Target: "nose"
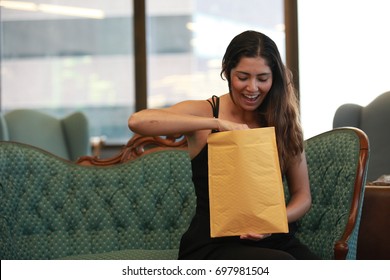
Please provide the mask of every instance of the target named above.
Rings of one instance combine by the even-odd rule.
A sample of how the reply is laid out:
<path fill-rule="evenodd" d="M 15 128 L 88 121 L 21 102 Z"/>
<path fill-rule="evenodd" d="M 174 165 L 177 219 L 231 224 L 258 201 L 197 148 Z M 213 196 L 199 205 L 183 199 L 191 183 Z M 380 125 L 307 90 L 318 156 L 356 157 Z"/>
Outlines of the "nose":
<path fill-rule="evenodd" d="M 256 79 L 250 79 L 249 81 L 248 79 L 247 91 L 252 92 L 257 92 L 258 90 L 258 85 Z"/>

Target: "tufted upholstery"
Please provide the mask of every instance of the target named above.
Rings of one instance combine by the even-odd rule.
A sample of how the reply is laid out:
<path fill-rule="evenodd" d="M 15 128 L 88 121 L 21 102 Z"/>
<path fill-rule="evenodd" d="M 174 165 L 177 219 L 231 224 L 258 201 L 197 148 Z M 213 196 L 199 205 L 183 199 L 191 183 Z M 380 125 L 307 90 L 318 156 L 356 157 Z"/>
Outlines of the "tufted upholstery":
<path fill-rule="evenodd" d="M 116 164 L 109 160 L 109 166 L 83 166 L 64 160 L 31 146 L 9 142 L 0 142 L 0 259 L 176 259 L 180 236 L 187 228 L 194 212 L 195 197 L 191 176 L 191 168 L 187 152 L 183 150 L 168 150 L 145 153 L 142 157 Z M 365 180 L 368 151 L 367 137 L 359 130 L 346 128 L 327 132 L 307 140 L 305 144 L 313 199 L 312 209 L 299 223 L 298 235 L 312 250 L 325 259 L 354 259 L 356 255 L 356 243 L 360 218 L 362 194 Z"/>
<path fill-rule="evenodd" d="M 334 246 L 348 231 L 350 235 L 347 239 L 340 242 L 340 246 L 348 248 L 346 259 L 356 259 L 357 238 L 361 214 L 362 202 L 368 159 L 368 145 L 366 136 L 360 130 L 347 129 L 338 129 L 321 134 L 306 140 L 305 146 L 312 196 L 312 209 L 300 220 L 297 236 L 323 259 L 332 259 L 336 257 L 333 252 Z M 346 226 L 349 219 L 355 219 L 354 223 L 350 227 L 346 232 Z M 354 213 L 349 212 L 352 208 Z"/>
<path fill-rule="evenodd" d="M 0 145 L 0 222 L 1 238 L 0 251 L 1 259 L 41 259 L 78 258 L 77 255 L 95 258 L 89 254 L 96 254 L 97 258 L 116 258 L 115 251 L 122 251 L 117 257 L 130 258 L 167 258 L 167 252 L 170 257 L 176 258 L 177 250 L 168 250 L 178 248 L 180 236 L 187 227 L 192 216 L 195 202 L 191 177 L 188 155 L 185 151 L 175 151 L 157 152 L 133 161 L 108 167 L 82 166 L 69 162 L 30 146 L 3 141 Z M 108 251 L 111 255 L 104 256 Z"/>

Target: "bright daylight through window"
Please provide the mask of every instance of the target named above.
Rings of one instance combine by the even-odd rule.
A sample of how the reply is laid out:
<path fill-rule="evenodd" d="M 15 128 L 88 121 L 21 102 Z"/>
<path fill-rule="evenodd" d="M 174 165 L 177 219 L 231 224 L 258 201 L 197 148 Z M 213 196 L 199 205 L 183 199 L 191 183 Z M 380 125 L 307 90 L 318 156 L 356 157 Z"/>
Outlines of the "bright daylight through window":
<path fill-rule="evenodd" d="M 106 136 L 107 142 L 123 144 L 132 136 L 127 126 L 127 118 L 135 109 L 133 27 L 133 9 L 131 0 L 106 1 L 102 0 L 34 0 L 28 1 L 0 0 L 1 26 L 1 106 L 2 112 L 25 107 L 37 109 L 60 116 L 79 110 L 87 114 L 90 124 L 90 136 Z M 227 5 L 225 0 L 146 0 L 146 7 L 148 94 L 148 107 L 164 107 L 185 99 L 205 99 L 215 94 L 219 95 L 227 92 L 226 82 L 219 75 L 223 53 L 230 40 L 239 33 L 247 29 L 252 29 L 264 32 L 276 41 L 284 59 L 285 53 L 285 41 L 283 7 L 283 1 L 255 0 L 232 1 Z"/>

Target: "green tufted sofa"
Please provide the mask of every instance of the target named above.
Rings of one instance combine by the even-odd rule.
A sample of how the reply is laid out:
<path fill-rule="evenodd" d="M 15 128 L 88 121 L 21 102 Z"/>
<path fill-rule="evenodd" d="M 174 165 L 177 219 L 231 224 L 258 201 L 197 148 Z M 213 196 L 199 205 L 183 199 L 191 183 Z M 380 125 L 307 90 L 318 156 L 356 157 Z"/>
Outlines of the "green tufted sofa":
<path fill-rule="evenodd" d="M 185 140 L 165 139 L 136 136 L 131 139 L 118 156 L 108 159 L 84 157 L 75 163 L 61 159 L 47 152 L 28 145 L 10 142 L 0 142 L 0 259 L 176 259 L 181 235 L 186 230 L 193 215 L 195 206 L 195 197 L 191 176 L 190 160 L 185 149 Z M 299 223 L 298 235 L 311 249 L 324 259 L 355 259 L 358 234 L 369 149 L 366 135 L 358 129 L 344 128 L 327 132 L 307 140 L 305 144 L 313 199 L 312 209 Z"/>
<path fill-rule="evenodd" d="M 190 162 L 186 151 L 175 150 L 155 152 L 133 161 L 107 166 L 84 166 L 63 160 L 44 151 L 27 145 L 3 141 L 0 145 L 0 195 L 1 199 L 0 214 L 0 251 L 1 259 L 126 259 L 176 259 L 180 236 L 186 229 L 193 214 L 195 199 L 190 170 Z"/>

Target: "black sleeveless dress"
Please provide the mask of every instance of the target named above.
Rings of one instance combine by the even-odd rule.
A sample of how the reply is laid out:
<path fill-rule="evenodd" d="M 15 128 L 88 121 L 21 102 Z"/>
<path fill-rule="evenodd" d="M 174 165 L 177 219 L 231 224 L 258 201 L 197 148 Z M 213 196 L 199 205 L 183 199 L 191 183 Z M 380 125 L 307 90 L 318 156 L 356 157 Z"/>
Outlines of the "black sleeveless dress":
<path fill-rule="evenodd" d="M 197 198 L 196 211 L 188 230 L 184 233 L 181 239 L 179 253 L 179 259 L 292 259 L 296 258 L 301 259 L 319 259 L 314 255 L 307 248 L 294 237 L 295 228 L 295 224 L 289 224 L 289 233 L 285 234 L 274 234 L 260 241 L 241 240 L 238 236 L 210 238 L 210 222 L 208 180 L 208 146 L 206 144 L 199 154 L 191 160 L 192 168 L 192 179 L 194 183 Z M 214 95 L 212 104 L 214 117 L 218 118 L 219 101 Z"/>

